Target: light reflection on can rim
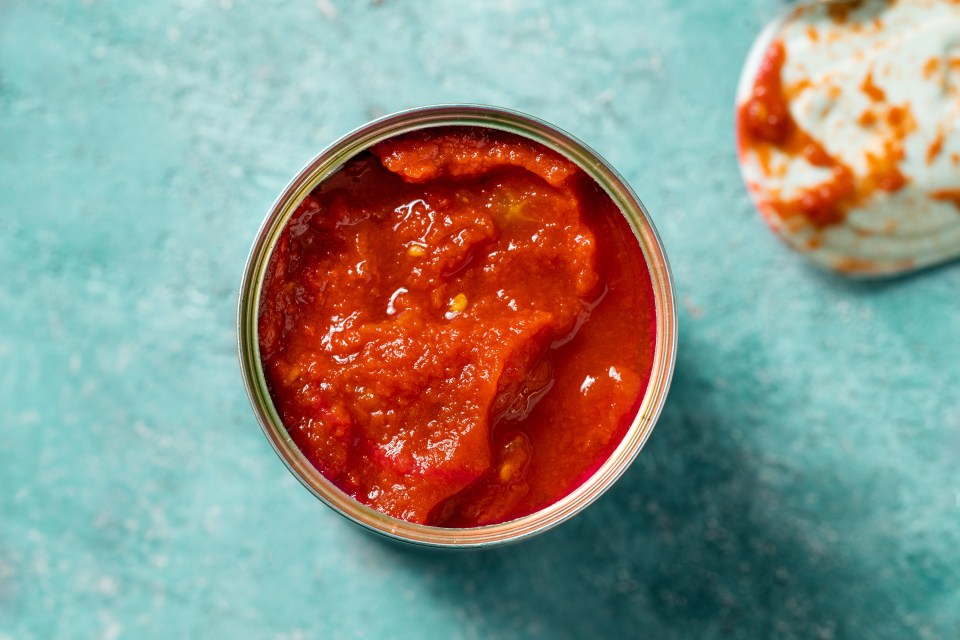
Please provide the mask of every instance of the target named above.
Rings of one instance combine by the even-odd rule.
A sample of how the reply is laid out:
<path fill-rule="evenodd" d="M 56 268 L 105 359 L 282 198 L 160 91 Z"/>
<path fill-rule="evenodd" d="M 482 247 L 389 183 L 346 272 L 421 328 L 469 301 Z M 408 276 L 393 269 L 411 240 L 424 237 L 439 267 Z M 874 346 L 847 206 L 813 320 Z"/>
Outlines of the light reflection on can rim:
<path fill-rule="evenodd" d="M 310 161 L 280 194 L 259 229 L 246 264 L 238 302 L 238 350 L 247 393 L 264 434 L 293 475 L 320 500 L 355 523 L 393 539 L 434 547 L 485 547 L 524 539 L 553 527 L 580 512 L 609 488 L 627 469 L 649 437 L 664 405 L 675 365 L 677 345 L 677 316 L 674 281 L 661 241 L 645 208 L 620 175 L 595 152 L 568 134 L 540 120 L 515 111 L 480 105 L 436 105 L 407 110 L 374 120 L 339 139 Z M 258 335 L 258 308 L 264 274 L 275 243 L 298 205 L 318 184 L 338 170 L 349 159 L 378 142 L 414 130 L 439 126 L 479 126 L 506 131 L 539 142 L 573 161 L 604 188 L 627 219 L 642 248 L 653 283 L 657 325 L 656 345 L 650 381 L 637 414 L 617 449 L 590 478 L 564 498 L 538 512 L 500 524 L 464 529 L 444 528 L 415 524 L 393 518 L 358 502 L 325 478 L 304 456 L 285 429 L 270 396 L 261 363 Z"/>

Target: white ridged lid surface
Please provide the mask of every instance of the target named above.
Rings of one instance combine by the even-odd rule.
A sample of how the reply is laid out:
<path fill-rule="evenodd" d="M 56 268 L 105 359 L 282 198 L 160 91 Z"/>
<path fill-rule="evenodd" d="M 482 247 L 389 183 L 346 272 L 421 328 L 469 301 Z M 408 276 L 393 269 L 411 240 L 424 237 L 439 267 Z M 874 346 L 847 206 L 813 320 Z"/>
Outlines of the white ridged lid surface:
<path fill-rule="evenodd" d="M 821 266 L 849 274 L 878 275 L 901 273 L 960 257 L 960 2 L 953 0 L 878 0 L 829 6 L 813 5 L 795 8 L 767 28 L 756 41 L 746 63 L 738 91 L 738 137 L 742 173 L 756 205 L 770 226 L 790 245 Z M 804 156 L 800 143 L 768 144 L 745 132 L 745 106 L 755 94 L 757 77 L 775 47 L 782 47 L 781 90 L 796 129 L 820 145 L 832 160 L 817 167 Z M 818 189 L 839 184 L 845 170 L 850 186 L 834 208 L 811 216 Z"/>

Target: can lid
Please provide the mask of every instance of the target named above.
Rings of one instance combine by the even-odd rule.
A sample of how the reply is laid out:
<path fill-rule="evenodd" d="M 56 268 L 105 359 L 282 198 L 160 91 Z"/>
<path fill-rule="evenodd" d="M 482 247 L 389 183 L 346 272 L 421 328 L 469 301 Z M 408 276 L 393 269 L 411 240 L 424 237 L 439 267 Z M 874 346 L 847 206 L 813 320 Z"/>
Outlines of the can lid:
<path fill-rule="evenodd" d="M 737 93 L 737 140 L 741 170 L 750 194 L 767 223 L 787 244 L 818 265 L 846 274 L 865 276 L 897 274 L 960 257 L 960 214 L 960 89 L 960 5 L 929 0 L 901 0 L 897 2 L 815 3 L 791 8 L 764 29 L 748 54 Z"/>

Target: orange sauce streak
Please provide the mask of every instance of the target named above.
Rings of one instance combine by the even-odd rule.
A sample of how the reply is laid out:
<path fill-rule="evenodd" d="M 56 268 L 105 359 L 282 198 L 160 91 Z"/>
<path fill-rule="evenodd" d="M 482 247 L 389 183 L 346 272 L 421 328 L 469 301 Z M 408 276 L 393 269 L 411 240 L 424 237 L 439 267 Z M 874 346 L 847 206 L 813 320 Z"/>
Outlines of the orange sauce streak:
<path fill-rule="evenodd" d="M 894 192 L 903 188 L 909 181 L 902 173 L 897 166 L 903 155 L 902 146 L 895 142 L 885 144 L 884 154 L 878 155 L 870 153 L 865 154 L 870 171 L 863 179 L 864 191 L 882 190 L 888 192 Z"/>
<path fill-rule="evenodd" d="M 875 102 L 882 102 L 886 100 L 885 92 L 874 83 L 872 71 L 867 75 L 861 87 L 862 91 Z"/>
<path fill-rule="evenodd" d="M 852 0 L 848 2 L 839 2 L 828 5 L 827 10 L 828 15 L 837 23 L 842 24 L 846 23 L 849 17 L 849 14 L 859 8 L 862 4 L 862 0 Z"/>
<path fill-rule="evenodd" d="M 945 140 L 944 131 L 939 130 L 936 137 L 929 147 L 927 152 L 926 159 L 927 165 L 932 164 L 942 151 Z"/>
<path fill-rule="evenodd" d="M 877 271 L 878 266 L 875 262 L 867 260 L 854 258 L 841 258 L 833 265 L 836 270 L 843 273 L 871 273 Z"/>
<path fill-rule="evenodd" d="M 944 189 L 931 192 L 930 197 L 935 200 L 950 202 L 960 210 L 960 189 Z"/>
<path fill-rule="evenodd" d="M 886 120 L 893 136 L 884 142 L 884 153 L 880 155 L 867 153 L 866 158 L 871 171 L 864 177 L 861 191 L 866 195 L 877 189 L 889 192 L 894 192 L 904 187 L 909 181 L 899 169 L 899 163 L 905 156 L 903 145 L 903 141 L 908 134 L 916 129 L 916 121 L 907 103 L 902 106 L 894 106 L 889 109 Z"/>
<path fill-rule="evenodd" d="M 808 78 L 803 78 L 787 88 L 785 93 L 788 100 L 793 100 L 803 92 L 812 87 L 812 83 Z"/>
<path fill-rule="evenodd" d="M 836 270 L 843 273 L 854 274 L 873 274 L 878 273 L 882 270 L 887 272 L 890 268 L 908 270 L 914 266 L 914 261 L 911 259 L 905 259 L 896 263 L 895 265 L 881 265 L 875 262 L 868 260 L 853 258 L 844 258 L 839 260 L 833 265 Z"/>
<path fill-rule="evenodd" d="M 819 141 L 797 125 L 789 111 L 789 100 L 810 85 L 809 80 L 802 80 L 788 88 L 784 87 L 781 78 L 787 52 L 779 39 L 769 49 L 759 68 L 751 95 L 738 112 L 738 137 L 741 154 L 749 150 L 754 152 L 765 175 L 775 177 L 772 165 L 773 151 L 797 158 L 801 157 L 814 166 L 830 170 L 830 177 L 820 184 L 802 190 L 792 198 L 770 197 L 765 207 L 787 223 L 804 220 L 816 228 L 823 228 L 843 221 L 850 209 L 864 203 L 877 191 L 892 193 L 901 189 L 910 181 L 898 168 L 905 155 L 903 142 L 906 136 L 916 128 L 916 123 L 908 104 L 888 107 L 881 119 L 890 133 L 880 152 L 866 152 L 867 173 L 858 177 L 851 168 L 830 154 Z M 875 84 L 871 72 L 860 87 L 874 102 L 886 102 L 886 93 Z M 872 126 L 882 122 L 875 109 L 867 109 L 858 120 L 863 127 Z M 842 91 L 837 87 L 829 87 L 828 94 L 836 100 Z"/>
<path fill-rule="evenodd" d="M 915 121 L 913 121 L 913 117 L 908 105 L 892 107 L 888 112 L 887 117 L 887 121 L 891 128 L 898 132 L 906 132 L 915 128 Z"/>
<path fill-rule="evenodd" d="M 776 145 L 784 143 L 795 128 L 782 87 L 781 72 L 786 59 L 786 53 L 782 42 L 778 40 L 771 46 L 760 65 L 751 96 L 740 109 L 738 122 L 740 126 L 741 142 L 752 140 L 758 142 Z"/>
<path fill-rule="evenodd" d="M 847 167 L 838 164 L 829 180 L 816 186 L 804 189 L 794 198 L 787 200 L 777 200 L 770 202 L 770 206 L 784 219 L 802 217 L 815 227 L 821 228 L 841 222 L 844 218 L 848 209 L 853 205 L 857 189 L 853 174 Z"/>

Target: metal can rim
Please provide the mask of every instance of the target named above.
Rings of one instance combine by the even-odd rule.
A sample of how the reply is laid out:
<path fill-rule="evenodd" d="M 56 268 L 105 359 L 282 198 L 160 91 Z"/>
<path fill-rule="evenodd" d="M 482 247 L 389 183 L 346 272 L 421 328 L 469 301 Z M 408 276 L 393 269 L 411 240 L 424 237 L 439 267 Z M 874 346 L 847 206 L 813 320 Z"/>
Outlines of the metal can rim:
<path fill-rule="evenodd" d="M 664 248 L 648 212 L 626 181 L 592 149 L 561 129 L 521 112 L 491 106 L 464 104 L 442 104 L 415 108 L 384 116 L 358 128 L 335 141 L 313 158 L 281 192 L 259 228 L 246 263 L 238 300 L 237 321 L 239 358 L 247 394 L 265 437 L 292 474 L 323 503 L 355 523 L 389 538 L 431 547 L 466 548 L 485 547 L 523 540 L 568 520 L 598 499 L 629 467 L 650 436 L 665 403 L 675 365 L 678 333 L 675 285 Z M 533 514 L 499 524 L 463 529 L 433 527 L 399 520 L 368 507 L 343 492 L 317 470 L 301 452 L 284 427 L 271 398 L 261 364 L 258 335 L 258 308 L 264 273 L 279 235 L 302 199 L 352 157 L 380 141 L 418 129 L 440 126 L 479 126 L 510 132 L 543 144 L 576 163 L 609 194 L 631 226 L 644 253 L 654 288 L 657 327 L 656 344 L 651 378 L 636 416 L 615 451 L 590 478 L 562 499 Z"/>

